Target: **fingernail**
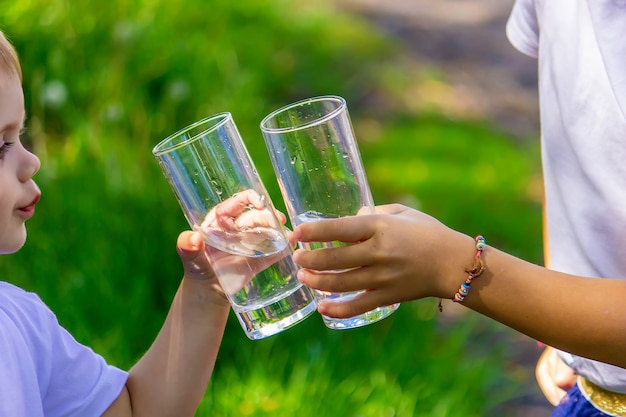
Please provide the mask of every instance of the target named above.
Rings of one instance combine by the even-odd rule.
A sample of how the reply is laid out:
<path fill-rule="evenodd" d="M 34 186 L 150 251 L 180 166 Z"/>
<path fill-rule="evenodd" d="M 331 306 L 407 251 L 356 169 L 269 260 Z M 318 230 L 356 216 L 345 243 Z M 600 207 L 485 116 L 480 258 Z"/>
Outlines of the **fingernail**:
<path fill-rule="evenodd" d="M 192 247 L 192 249 L 197 250 L 201 247 L 202 243 L 202 239 L 200 235 L 198 233 L 194 233 L 190 238 L 190 242 Z"/>

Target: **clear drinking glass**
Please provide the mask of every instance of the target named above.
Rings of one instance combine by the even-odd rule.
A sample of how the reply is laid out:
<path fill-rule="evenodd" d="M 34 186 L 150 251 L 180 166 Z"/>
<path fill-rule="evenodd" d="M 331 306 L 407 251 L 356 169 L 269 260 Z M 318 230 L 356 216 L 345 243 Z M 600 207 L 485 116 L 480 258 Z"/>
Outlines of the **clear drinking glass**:
<path fill-rule="evenodd" d="M 261 127 L 291 222 L 294 227 L 304 222 L 311 222 L 321 219 L 373 213 L 374 204 L 353 132 L 345 100 L 336 96 L 323 96 L 304 100 L 283 107 L 271 113 L 262 120 Z M 398 308 L 399 303 L 391 306 L 381 307 L 358 316 L 345 319 L 322 317 L 326 326 L 333 329 L 348 329 L 370 324 L 389 316 Z M 356 297 L 361 292 L 333 293 L 314 291 L 320 302 L 341 302 Z M 308 249 L 341 246 L 341 241 L 299 244 Z"/>
<path fill-rule="evenodd" d="M 247 336 L 251 339 L 260 339 L 277 333 L 297 323 L 316 310 L 317 302 L 312 292 L 296 279 L 297 268 L 292 258 L 293 251 L 281 222 L 277 216 L 272 202 L 251 160 L 230 113 L 220 113 L 197 122 L 166 138 L 154 147 L 153 152 L 191 227 L 202 234 L 209 260 Z"/>

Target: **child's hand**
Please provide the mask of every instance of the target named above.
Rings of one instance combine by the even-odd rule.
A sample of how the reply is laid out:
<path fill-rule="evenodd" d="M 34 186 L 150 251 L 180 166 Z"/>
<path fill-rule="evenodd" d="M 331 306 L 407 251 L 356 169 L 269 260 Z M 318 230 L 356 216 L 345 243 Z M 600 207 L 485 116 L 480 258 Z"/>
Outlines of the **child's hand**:
<path fill-rule="evenodd" d="M 294 231 L 295 239 L 304 242 L 320 242 L 341 241 L 351 244 L 343 247 L 317 249 L 312 251 L 298 250 L 294 255 L 295 262 L 304 268 L 297 273 L 300 281 L 312 288 L 330 292 L 342 292 L 366 290 L 366 292 L 350 301 L 341 303 L 321 303 L 319 309 L 322 314 L 338 318 L 349 317 L 363 313 L 377 307 L 430 296 L 451 298 L 463 280 L 465 264 L 472 261 L 474 244 L 471 237 L 453 231 L 430 216 L 398 204 L 376 207 L 376 213 L 346 217 L 301 224 Z M 332 270 L 347 270 L 339 274 Z"/>
<path fill-rule="evenodd" d="M 559 357 L 556 350 L 550 346 L 546 346 L 537 363 L 535 373 L 538 384 L 542 392 L 546 398 L 552 405 L 556 406 L 571 388 L 576 384 L 577 376 L 573 370 Z"/>
<path fill-rule="evenodd" d="M 227 301 L 224 292 L 217 279 L 215 272 L 211 266 L 204 248 L 204 243 L 200 234 L 197 232 L 187 230 L 182 232 L 178 237 L 177 244 L 177 250 L 182 262 L 184 270 L 184 278 L 194 280 L 202 280 L 208 283 L 216 294 L 220 295 L 226 303 Z"/>
<path fill-rule="evenodd" d="M 235 195 L 214 207 L 207 215 L 196 231 L 182 232 L 178 240 L 178 251 L 185 268 L 185 276 L 197 279 L 215 279 L 217 270 L 224 278 L 218 292 L 233 294 L 240 290 L 259 272 L 288 255 L 287 251 L 273 252 L 280 247 L 280 226 L 277 221 L 284 225 L 286 221 L 285 215 L 277 210 L 272 214 L 264 199 L 253 190 L 246 190 Z M 268 256 L 250 257 L 241 255 L 254 255 L 258 249 L 268 249 Z M 292 232 L 285 229 L 289 243 L 293 248 L 297 243 L 292 237 Z M 221 242 L 221 245 L 212 246 L 204 243 L 202 233 L 211 241 Z M 240 255 L 224 251 L 220 246 L 226 246 L 236 250 Z"/>

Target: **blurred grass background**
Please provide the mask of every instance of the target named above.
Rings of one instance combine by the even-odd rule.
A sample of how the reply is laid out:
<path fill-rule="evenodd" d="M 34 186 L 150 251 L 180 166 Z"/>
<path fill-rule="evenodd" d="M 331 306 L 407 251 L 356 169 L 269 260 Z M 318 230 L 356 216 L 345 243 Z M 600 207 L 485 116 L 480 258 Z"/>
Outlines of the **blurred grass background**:
<path fill-rule="evenodd" d="M 196 120 L 221 111 L 231 111 L 257 167 L 278 208 L 284 208 L 258 125 L 263 116 L 283 104 L 315 95 L 332 94 L 346 97 L 376 203 L 401 202 L 423 210 L 464 233 L 486 235 L 489 243 L 535 263 L 541 263 L 540 167 L 537 145 L 496 129 L 490 121 L 451 118 L 434 108 L 417 112 L 404 104 L 405 90 L 434 82 L 445 83 L 432 68 L 407 67 L 397 44 L 355 15 L 343 13 L 325 1 L 298 2 L 291 0 L 138 1 L 1 0 L 0 27 L 17 47 L 23 66 L 28 130 L 25 139 L 43 161 L 36 179 L 44 195 L 29 226 L 29 240 L 21 252 L 0 258 L 0 277 L 41 295 L 71 333 L 119 367 L 128 368 L 147 349 L 160 326 L 182 274 L 175 250 L 176 235 L 188 226 L 151 153 L 152 146 L 167 135 Z M 457 318 L 459 310 L 451 307 L 442 315 L 436 314 L 435 299 L 404 303 L 393 316 L 373 326 L 344 332 L 326 330 L 317 314 L 282 334 L 260 341 L 249 341 L 232 315 L 210 387 L 197 416 L 228 416 L 295 415 L 302 416 L 502 416 L 501 405 L 524 395 L 527 372 L 510 365 L 515 335 L 498 324 L 469 313 Z"/>

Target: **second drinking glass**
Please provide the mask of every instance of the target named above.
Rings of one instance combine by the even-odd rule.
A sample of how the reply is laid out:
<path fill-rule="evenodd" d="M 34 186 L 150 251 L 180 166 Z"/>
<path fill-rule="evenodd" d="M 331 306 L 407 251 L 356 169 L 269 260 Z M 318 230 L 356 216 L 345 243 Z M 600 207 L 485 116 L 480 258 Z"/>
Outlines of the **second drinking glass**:
<path fill-rule="evenodd" d="M 266 116 L 261 123 L 261 128 L 288 213 L 293 226 L 322 219 L 373 213 L 374 204 L 354 136 L 345 100 L 336 96 L 323 96 L 304 100 L 283 107 Z M 392 306 L 380 307 L 364 314 L 346 319 L 323 317 L 326 326 L 333 329 L 346 329 L 359 327 L 373 323 L 390 315 L 398 308 L 398 304 Z M 342 293 L 315 292 L 319 302 L 341 302 L 357 296 L 360 292 Z M 344 245 L 340 242 L 320 242 L 303 245 L 309 249 Z"/>

